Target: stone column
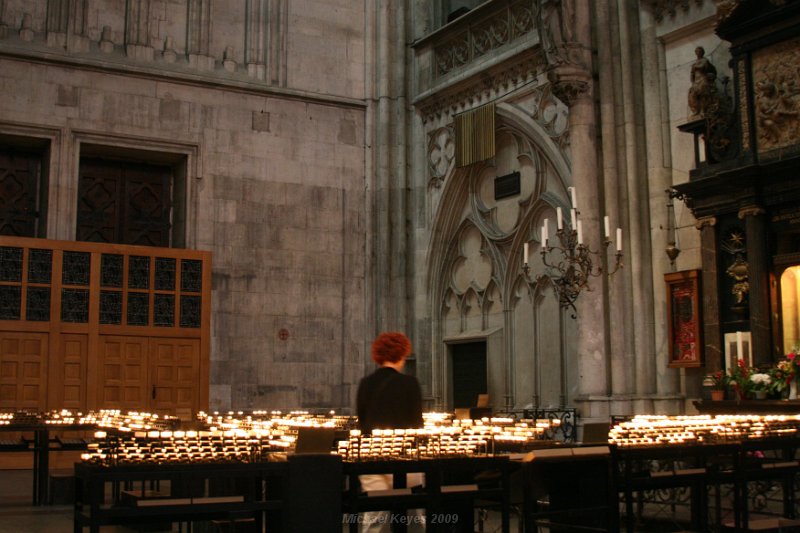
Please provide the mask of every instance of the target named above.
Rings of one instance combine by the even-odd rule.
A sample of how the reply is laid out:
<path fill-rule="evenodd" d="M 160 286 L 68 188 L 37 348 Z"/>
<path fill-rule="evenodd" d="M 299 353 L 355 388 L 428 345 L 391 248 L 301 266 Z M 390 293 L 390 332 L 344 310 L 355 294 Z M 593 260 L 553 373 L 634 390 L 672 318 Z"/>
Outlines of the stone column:
<path fill-rule="evenodd" d="M 267 47 L 268 11 L 267 0 L 246 0 L 246 13 L 244 59 L 248 74 L 252 77 L 262 80 L 266 78 Z"/>
<path fill-rule="evenodd" d="M 697 219 L 696 227 L 701 233 L 701 258 L 702 270 L 701 277 L 702 311 L 705 367 L 708 372 L 724 369 L 722 336 L 720 328 L 719 298 L 718 285 L 718 238 L 715 226 L 717 221 L 715 217 L 710 216 Z"/>
<path fill-rule="evenodd" d="M 205 70 L 213 70 L 215 62 L 214 58 L 210 56 L 211 10 L 211 0 L 189 0 L 188 9 L 187 32 L 187 45 L 186 49 L 190 65 Z"/>
<path fill-rule="evenodd" d="M 150 15 L 150 0 L 127 0 L 125 43 L 126 55 L 134 59 L 152 61 L 153 59 L 153 49 L 150 43 L 149 33 Z"/>
<path fill-rule="evenodd" d="M 597 125 L 593 94 L 590 13 L 588 0 L 565 0 L 556 8 L 551 7 L 547 10 L 559 9 L 560 35 L 549 33 L 550 45 L 554 53 L 547 53 L 553 65 L 548 75 L 555 95 L 569 106 L 569 123 L 572 169 L 572 184 L 578 192 L 577 207 L 580 212 L 586 244 L 593 250 L 602 249 L 602 226 L 599 200 L 602 196 L 602 182 L 598 169 Z M 577 344 L 578 385 L 575 402 L 581 410 L 582 419 L 607 418 L 610 387 L 606 318 L 608 309 L 607 296 L 600 281 L 593 279 L 595 290 L 582 292 L 577 299 L 576 306 L 579 322 Z M 549 27 L 541 27 L 546 35 Z"/>
<path fill-rule="evenodd" d="M 745 221 L 747 261 L 748 265 L 749 297 L 749 311 L 753 362 L 755 366 L 772 364 L 772 344 L 770 324 L 770 302 L 769 273 L 766 269 L 768 252 L 765 210 L 757 206 L 749 206 L 739 210 L 738 217 Z"/>
<path fill-rule="evenodd" d="M 570 106 L 569 123 L 573 166 L 572 170 L 573 184 L 578 192 L 578 207 L 587 244 L 593 250 L 601 249 L 602 228 L 599 211 L 600 184 L 597 169 L 597 158 L 595 112 L 592 96 L 592 82 L 590 72 L 579 67 L 563 66 L 551 72 L 550 78 L 554 85 L 554 91 L 560 99 Z M 608 306 L 605 292 L 600 289 L 600 282 L 594 279 L 589 282 L 595 284 L 595 290 L 582 292 L 576 302 L 577 314 L 579 322 L 577 343 L 578 385 L 578 398 L 576 403 L 589 402 L 582 410 L 582 416 L 590 418 L 607 416 L 608 376 L 605 317 Z M 602 406 L 591 404 L 602 396 Z"/>

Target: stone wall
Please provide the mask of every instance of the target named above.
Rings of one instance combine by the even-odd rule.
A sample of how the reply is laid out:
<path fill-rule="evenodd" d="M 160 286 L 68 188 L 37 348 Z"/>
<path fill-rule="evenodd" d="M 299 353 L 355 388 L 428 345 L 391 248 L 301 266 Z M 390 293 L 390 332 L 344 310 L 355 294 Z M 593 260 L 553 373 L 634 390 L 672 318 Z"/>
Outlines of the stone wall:
<path fill-rule="evenodd" d="M 137 157 L 182 162 L 187 184 L 184 201 L 187 209 L 186 246 L 213 251 L 213 280 L 210 408 L 214 409 L 351 407 L 355 385 L 363 373 L 368 322 L 364 295 L 367 277 L 367 195 L 364 157 L 365 135 L 364 6 L 352 2 L 264 0 L 231 3 L 202 0 L 73 1 L 0 1 L 0 135 L 49 141 L 49 187 L 48 238 L 74 239 L 79 156 L 89 149 L 109 156 L 136 153 Z M 55 12 L 68 4 L 73 11 Z"/>

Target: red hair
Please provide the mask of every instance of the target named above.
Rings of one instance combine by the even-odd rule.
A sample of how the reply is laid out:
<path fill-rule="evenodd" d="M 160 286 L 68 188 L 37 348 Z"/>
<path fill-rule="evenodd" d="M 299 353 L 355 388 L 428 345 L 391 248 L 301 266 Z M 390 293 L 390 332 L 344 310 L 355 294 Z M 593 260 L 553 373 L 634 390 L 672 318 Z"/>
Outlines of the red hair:
<path fill-rule="evenodd" d="M 385 332 L 378 335 L 372 344 L 371 353 L 371 357 L 377 364 L 382 365 L 385 363 L 396 363 L 404 359 L 410 355 L 412 348 L 411 342 L 405 334 L 398 332 Z"/>

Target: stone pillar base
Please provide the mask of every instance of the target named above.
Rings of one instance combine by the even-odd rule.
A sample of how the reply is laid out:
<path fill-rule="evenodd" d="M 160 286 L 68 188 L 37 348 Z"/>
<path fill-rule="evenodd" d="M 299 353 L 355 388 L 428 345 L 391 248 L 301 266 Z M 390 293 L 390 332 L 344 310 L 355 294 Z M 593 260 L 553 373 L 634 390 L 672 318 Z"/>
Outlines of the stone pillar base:
<path fill-rule="evenodd" d="M 616 395 L 614 396 L 588 396 L 576 399 L 575 404 L 578 411 L 578 417 L 579 423 L 607 422 L 613 416 L 630 416 L 650 414 L 678 415 L 686 412 L 687 399 L 681 395 Z"/>

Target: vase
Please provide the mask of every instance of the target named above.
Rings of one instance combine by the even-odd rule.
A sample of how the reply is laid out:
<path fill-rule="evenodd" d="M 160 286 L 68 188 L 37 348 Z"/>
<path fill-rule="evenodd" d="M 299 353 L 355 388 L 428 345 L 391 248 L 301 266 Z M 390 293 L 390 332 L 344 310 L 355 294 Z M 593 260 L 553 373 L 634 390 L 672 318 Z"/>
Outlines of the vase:
<path fill-rule="evenodd" d="M 711 390 L 711 400 L 714 401 L 719 401 L 724 400 L 725 395 L 725 391 L 723 390 Z"/>
<path fill-rule="evenodd" d="M 767 391 L 763 390 L 757 390 L 755 391 L 754 392 L 754 398 L 757 400 L 762 400 L 766 399 L 767 393 Z"/>
<path fill-rule="evenodd" d="M 795 380 L 792 380 L 789 386 L 789 394 L 788 399 L 792 400 L 796 400 L 797 398 L 797 384 Z"/>

